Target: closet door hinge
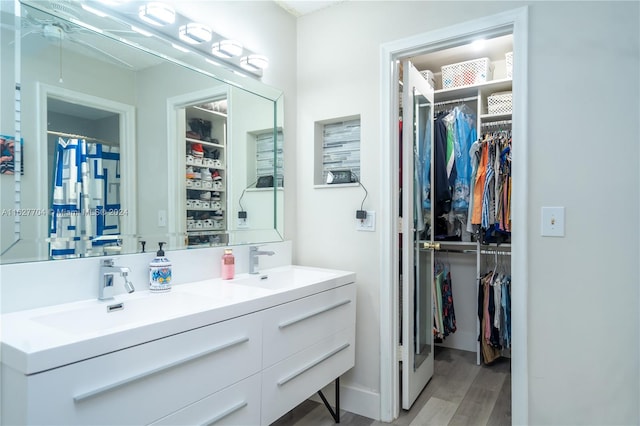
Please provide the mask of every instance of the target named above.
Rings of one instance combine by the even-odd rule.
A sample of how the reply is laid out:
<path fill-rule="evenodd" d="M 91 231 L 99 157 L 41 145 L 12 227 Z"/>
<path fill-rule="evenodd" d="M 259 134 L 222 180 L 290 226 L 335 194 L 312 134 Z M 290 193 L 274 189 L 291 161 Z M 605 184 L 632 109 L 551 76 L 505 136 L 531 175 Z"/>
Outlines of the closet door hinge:
<path fill-rule="evenodd" d="M 398 361 L 402 361 L 404 355 L 405 347 L 402 345 L 398 345 L 396 348 L 396 356 Z"/>
<path fill-rule="evenodd" d="M 402 217 L 398 217 L 397 221 L 397 225 L 398 233 L 400 234 L 402 233 L 403 219 Z"/>

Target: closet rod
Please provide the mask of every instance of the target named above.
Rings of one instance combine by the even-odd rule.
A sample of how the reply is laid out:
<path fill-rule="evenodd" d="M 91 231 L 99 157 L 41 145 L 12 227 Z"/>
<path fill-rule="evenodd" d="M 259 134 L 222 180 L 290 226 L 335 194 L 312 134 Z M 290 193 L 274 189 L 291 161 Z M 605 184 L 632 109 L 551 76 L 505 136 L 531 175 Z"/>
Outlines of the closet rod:
<path fill-rule="evenodd" d="M 89 140 L 102 143 L 103 144 L 118 147 L 119 145 L 118 143 L 107 141 L 101 139 L 90 137 L 83 135 L 67 133 L 63 132 L 51 131 L 47 131 L 47 134 L 72 138 Z"/>
<path fill-rule="evenodd" d="M 477 250 L 473 249 L 457 249 L 459 250 L 453 249 L 438 249 L 434 251 L 435 254 L 442 253 L 456 253 L 460 254 L 477 253 Z M 421 251 L 430 251 L 433 249 L 426 248 L 422 248 L 422 247 L 418 249 Z"/>
<path fill-rule="evenodd" d="M 449 104 L 460 103 L 471 101 L 476 101 L 478 97 L 476 96 L 472 96 L 474 97 L 470 97 L 458 99 L 447 101 L 435 102 L 434 105 L 435 107 Z"/>
<path fill-rule="evenodd" d="M 508 251 L 490 250 L 481 250 L 480 252 L 481 254 L 500 255 L 505 255 L 510 256 L 512 252 Z"/>

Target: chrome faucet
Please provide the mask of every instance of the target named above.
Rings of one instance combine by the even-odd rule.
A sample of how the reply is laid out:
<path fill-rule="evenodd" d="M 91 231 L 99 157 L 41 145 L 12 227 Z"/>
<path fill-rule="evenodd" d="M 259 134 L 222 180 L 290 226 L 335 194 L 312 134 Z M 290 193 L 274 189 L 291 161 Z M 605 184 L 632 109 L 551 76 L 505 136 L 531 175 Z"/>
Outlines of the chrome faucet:
<path fill-rule="evenodd" d="M 131 293 L 135 291 L 133 284 L 129 281 L 128 276 L 130 269 L 127 267 L 116 266 L 113 259 L 104 259 L 101 263 L 99 278 L 99 293 L 98 300 L 107 300 L 113 298 L 114 288 L 114 276 L 116 273 L 123 277 L 124 281 L 124 286 L 127 292 Z"/>
<path fill-rule="evenodd" d="M 259 256 L 264 255 L 272 256 L 276 253 L 272 251 L 259 251 L 257 246 L 250 246 L 249 259 L 249 274 L 258 274 L 259 264 Z"/>

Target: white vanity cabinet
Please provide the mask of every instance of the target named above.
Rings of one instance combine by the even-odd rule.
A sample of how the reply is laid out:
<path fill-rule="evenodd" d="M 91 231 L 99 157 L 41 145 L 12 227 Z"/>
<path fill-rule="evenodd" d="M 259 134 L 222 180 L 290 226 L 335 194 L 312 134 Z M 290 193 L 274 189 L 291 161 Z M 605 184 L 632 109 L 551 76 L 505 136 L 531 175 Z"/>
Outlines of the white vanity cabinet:
<path fill-rule="evenodd" d="M 4 337 L 2 345 L 27 355 L 2 358 L 2 424 L 93 425 L 175 425 L 198 424 L 234 425 L 268 425 L 353 367 L 355 360 L 356 283 L 354 273 L 321 271 L 307 285 L 301 277 L 317 273 L 310 269 L 293 268 L 264 274 L 275 281 L 254 280 L 260 285 L 273 285 L 272 290 L 242 285 L 242 280 L 226 282 L 219 280 L 195 283 L 190 290 L 201 297 L 213 301 L 210 309 L 187 312 L 182 316 L 153 324 L 153 335 L 133 327 L 131 332 L 140 337 L 139 343 L 122 343 L 127 335 L 93 332 L 85 337 L 66 335 L 36 349 L 37 341 L 54 332 L 50 326 L 29 320 L 43 313 L 24 314 L 22 324 L 10 314 L 2 317 L 18 328 Z M 304 282 L 296 287 L 279 287 L 279 274 Z M 214 293 L 228 298 L 228 302 L 213 299 Z M 105 346 L 107 341 L 120 342 L 119 346 Z M 178 296 L 181 292 L 176 289 L 166 297 Z M 43 350 L 52 352 L 43 358 Z M 88 348 L 102 348 L 88 353 Z"/>
<path fill-rule="evenodd" d="M 43 372 L 27 375 L 3 367 L 3 424 L 91 425 L 148 424 L 183 408 L 249 376 L 261 372 L 261 327 L 258 313 L 218 323 Z M 259 400 L 251 400 L 251 409 L 259 414 Z M 221 409 L 213 408 L 204 417 L 212 418 Z"/>
<path fill-rule="evenodd" d="M 269 309 L 264 312 L 263 340 L 262 415 L 262 425 L 268 425 L 354 366 L 355 358 L 355 321 L 356 287 L 353 283 Z"/>

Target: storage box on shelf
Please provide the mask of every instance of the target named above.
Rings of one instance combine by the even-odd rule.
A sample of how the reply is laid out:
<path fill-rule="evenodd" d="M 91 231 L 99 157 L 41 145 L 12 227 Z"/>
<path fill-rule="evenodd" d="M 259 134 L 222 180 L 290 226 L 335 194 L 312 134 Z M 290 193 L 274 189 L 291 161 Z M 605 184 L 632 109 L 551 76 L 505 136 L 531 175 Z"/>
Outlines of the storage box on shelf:
<path fill-rule="evenodd" d="M 435 78 L 434 73 L 430 70 L 423 70 L 425 71 L 421 71 L 420 73 L 425 79 L 432 88 L 435 89 Z"/>
<path fill-rule="evenodd" d="M 493 66 L 488 58 L 480 58 L 478 59 L 442 66 L 442 85 L 443 89 L 468 86 L 486 82 L 492 79 L 493 71 Z"/>
<path fill-rule="evenodd" d="M 508 79 L 512 79 L 513 77 L 513 52 L 508 52 L 505 54 L 506 66 L 506 75 Z"/>
<path fill-rule="evenodd" d="M 494 93 L 487 97 L 487 108 L 488 114 L 512 114 L 512 92 L 501 92 L 499 93 Z"/>

